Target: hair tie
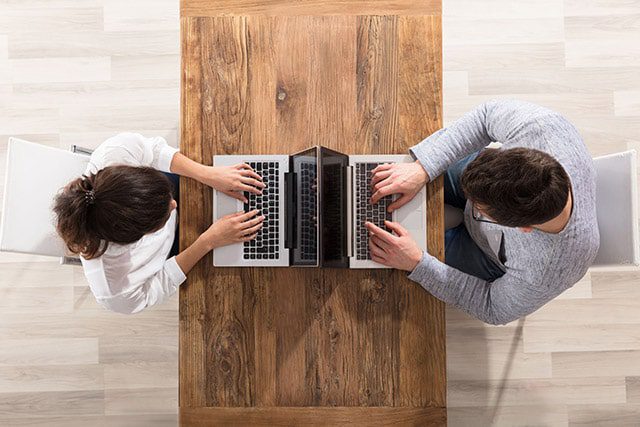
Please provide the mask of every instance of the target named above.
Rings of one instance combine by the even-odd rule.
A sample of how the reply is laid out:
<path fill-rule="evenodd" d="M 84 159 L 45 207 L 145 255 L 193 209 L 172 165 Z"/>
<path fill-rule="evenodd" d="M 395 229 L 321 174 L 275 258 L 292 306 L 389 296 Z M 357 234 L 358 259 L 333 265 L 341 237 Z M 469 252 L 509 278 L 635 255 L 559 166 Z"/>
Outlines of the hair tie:
<path fill-rule="evenodd" d="M 93 205 L 95 202 L 95 194 L 94 190 L 87 190 L 84 195 L 86 204 L 89 205 Z"/>

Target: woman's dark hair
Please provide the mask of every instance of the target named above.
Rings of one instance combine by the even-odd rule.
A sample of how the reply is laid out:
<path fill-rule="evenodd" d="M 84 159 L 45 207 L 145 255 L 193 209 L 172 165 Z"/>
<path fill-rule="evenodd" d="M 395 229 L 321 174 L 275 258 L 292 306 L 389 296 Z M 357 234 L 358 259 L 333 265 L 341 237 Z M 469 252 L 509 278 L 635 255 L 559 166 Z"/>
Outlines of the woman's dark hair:
<path fill-rule="evenodd" d="M 55 198 L 53 209 L 56 215 L 56 229 L 70 250 L 88 259 L 99 257 L 106 251 L 109 243 L 128 244 L 137 241 L 144 235 L 159 229 L 165 224 L 170 215 L 170 203 L 172 199 L 172 184 L 164 174 L 152 168 L 127 166 L 110 166 L 99 171 L 94 175 L 84 176 L 68 183 Z"/>
<path fill-rule="evenodd" d="M 547 153 L 537 150 L 525 148 L 515 148 L 506 150 L 490 149 L 483 150 L 467 167 L 461 177 L 461 184 L 466 197 L 499 224 L 511 227 L 525 227 L 544 223 L 558 216 L 566 206 L 570 191 L 570 179 L 561 164 Z"/>

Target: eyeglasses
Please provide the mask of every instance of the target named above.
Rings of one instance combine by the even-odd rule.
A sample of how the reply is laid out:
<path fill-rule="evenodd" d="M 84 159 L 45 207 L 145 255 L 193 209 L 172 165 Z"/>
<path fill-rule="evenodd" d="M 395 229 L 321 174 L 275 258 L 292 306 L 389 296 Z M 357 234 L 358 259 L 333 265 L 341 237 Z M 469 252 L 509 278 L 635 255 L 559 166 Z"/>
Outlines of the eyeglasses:
<path fill-rule="evenodd" d="M 483 218 L 481 213 L 476 210 L 475 204 L 472 203 L 472 216 L 475 221 L 487 223 L 492 224 L 499 224 L 495 221 Z"/>

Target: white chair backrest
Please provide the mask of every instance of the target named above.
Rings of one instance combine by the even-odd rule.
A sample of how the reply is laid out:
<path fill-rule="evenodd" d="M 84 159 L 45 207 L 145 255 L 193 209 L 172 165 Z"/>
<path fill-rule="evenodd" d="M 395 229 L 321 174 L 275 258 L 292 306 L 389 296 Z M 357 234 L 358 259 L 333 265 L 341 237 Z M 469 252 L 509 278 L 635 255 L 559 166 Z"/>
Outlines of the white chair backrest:
<path fill-rule="evenodd" d="M 596 189 L 596 201 L 598 225 L 600 233 L 600 248 L 593 265 L 611 265 L 632 264 L 636 265 L 640 264 L 638 223 L 638 207 L 636 151 L 631 150 L 600 157 L 594 159 L 597 176 Z"/>
<path fill-rule="evenodd" d="M 2 221 L 0 225 L 0 251 L 16 252 L 60 257 L 65 255 L 65 246 L 55 230 L 52 208 L 53 198 L 64 185 L 83 174 L 89 160 L 88 156 L 29 142 L 15 138 L 10 138 L 8 144 L 6 173 L 2 211 Z"/>

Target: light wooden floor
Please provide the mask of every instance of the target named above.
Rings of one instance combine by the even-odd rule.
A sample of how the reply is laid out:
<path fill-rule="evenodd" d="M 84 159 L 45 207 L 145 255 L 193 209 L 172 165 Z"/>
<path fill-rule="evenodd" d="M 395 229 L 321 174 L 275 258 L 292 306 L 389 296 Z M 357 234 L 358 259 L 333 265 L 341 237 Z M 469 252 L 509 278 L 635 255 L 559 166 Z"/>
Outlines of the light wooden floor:
<path fill-rule="evenodd" d="M 0 177 L 3 173 L 7 136 L 19 136 L 48 145 L 65 147 L 75 143 L 91 147 L 120 130 L 132 130 L 163 136 L 177 145 L 179 53 L 177 0 L 0 0 Z M 130 318 L 98 309 L 79 270 L 46 259 L 0 253 L 0 425 L 124 425 L 176 425 L 177 400 L 177 301 Z M 525 320 L 502 327 L 487 327 L 455 310 L 448 310 L 449 419 L 452 426 L 505 425 L 640 425 L 640 270 L 620 269 L 592 271 L 578 285 Z M 444 0 L 445 118 L 449 122 L 484 99 L 504 96 L 528 99 L 554 108 L 568 116 L 580 129 L 593 155 L 640 147 L 640 0 L 483 0 Z"/>

